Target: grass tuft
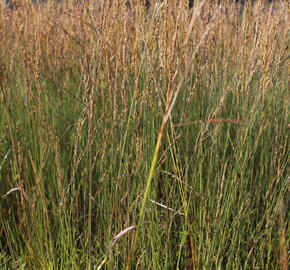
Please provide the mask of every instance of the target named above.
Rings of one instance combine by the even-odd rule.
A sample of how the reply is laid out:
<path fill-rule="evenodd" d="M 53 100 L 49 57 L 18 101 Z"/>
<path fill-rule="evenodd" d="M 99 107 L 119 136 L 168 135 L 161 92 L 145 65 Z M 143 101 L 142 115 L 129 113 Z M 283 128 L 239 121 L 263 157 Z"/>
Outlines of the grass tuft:
<path fill-rule="evenodd" d="M 188 1 L 153 1 L 147 9 L 140 1 L 131 1 L 130 5 L 122 1 L 64 1 L 33 5 L 25 1 L 12 10 L 0 6 L 0 269 L 264 269 L 287 269 L 289 244 L 289 111 L 289 9 L 286 1 L 257 1 L 243 5 L 224 1 L 198 1 L 192 9 L 188 10 Z"/>

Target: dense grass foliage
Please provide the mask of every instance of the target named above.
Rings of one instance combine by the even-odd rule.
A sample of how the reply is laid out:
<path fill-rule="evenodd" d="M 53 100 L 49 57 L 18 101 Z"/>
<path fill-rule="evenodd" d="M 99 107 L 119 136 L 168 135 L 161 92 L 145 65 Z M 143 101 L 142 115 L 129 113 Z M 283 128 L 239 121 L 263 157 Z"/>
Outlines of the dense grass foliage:
<path fill-rule="evenodd" d="M 66 0 L 63 4 L 25 5 L 12 11 L 3 7 L 0 11 L 0 253 L 0 269 L 250 269 L 287 270 L 289 238 L 289 132 L 289 11 L 286 1 L 269 5 L 263 1 L 256 1 L 255 5 L 217 4 L 201 1 L 188 11 L 187 1 L 166 1 L 152 5 L 148 10 L 133 0 L 130 7 L 121 1 L 99 1 L 98 5 L 88 1 L 78 5 Z"/>

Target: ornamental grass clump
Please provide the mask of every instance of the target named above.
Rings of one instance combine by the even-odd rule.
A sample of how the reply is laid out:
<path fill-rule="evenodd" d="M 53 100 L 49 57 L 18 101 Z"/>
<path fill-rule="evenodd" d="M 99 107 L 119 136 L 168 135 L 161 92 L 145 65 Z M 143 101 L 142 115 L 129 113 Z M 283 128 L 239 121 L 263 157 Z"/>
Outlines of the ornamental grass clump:
<path fill-rule="evenodd" d="M 192 9 L 188 9 L 188 1 L 152 1 L 149 8 L 135 0 L 129 5 L 121 1 L 85 1 L 81 4 L 71 1 L 51 2 L 33 5 L 28 2 L 12 10 L 0 7 L 0 267 L 22 269 L 245 269 L 286 269 L 289 249 L 289 175 L 287 168 L 289 161 L 289 14 L 286 0 L 270 4 L 259 0 L 252 5 L 210 1 L 197 1 Z"/>

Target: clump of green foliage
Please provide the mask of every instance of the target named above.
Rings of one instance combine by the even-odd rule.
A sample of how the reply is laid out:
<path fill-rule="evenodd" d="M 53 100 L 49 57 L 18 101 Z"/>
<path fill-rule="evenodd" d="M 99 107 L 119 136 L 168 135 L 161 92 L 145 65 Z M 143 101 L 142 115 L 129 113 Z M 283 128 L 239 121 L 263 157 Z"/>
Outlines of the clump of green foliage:
<path fill-rule="evenodd" d="M 198 1 L 192 10 L 188 10 L 187 1 L 166 1 L 153 3 L 149 9 L 133 0 L 129 6 L 121 1 L 85 1 L 81 4 L 64 1 L 57 4 L 34 5 L 26 4 L 11 11 L 4 8 L 0 10 L 0 263 L 1 269 L 267 269 L 287 270 L 289 243 L 289 170 L 289 53 L 289 14 L 285 1 L 269 5 L 259 0 L 255 5 L 217 4 L 212 1 Z"/>

